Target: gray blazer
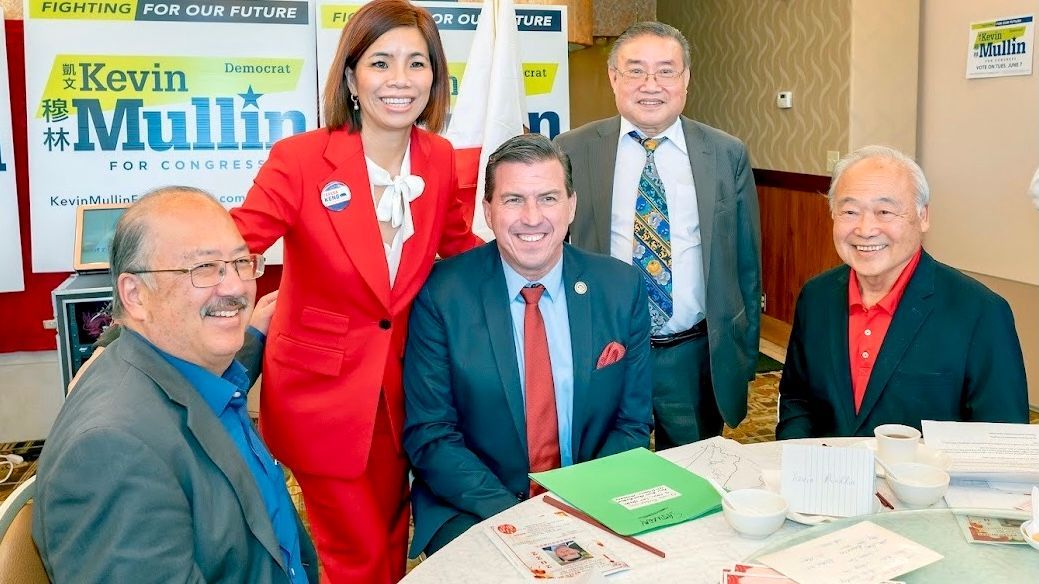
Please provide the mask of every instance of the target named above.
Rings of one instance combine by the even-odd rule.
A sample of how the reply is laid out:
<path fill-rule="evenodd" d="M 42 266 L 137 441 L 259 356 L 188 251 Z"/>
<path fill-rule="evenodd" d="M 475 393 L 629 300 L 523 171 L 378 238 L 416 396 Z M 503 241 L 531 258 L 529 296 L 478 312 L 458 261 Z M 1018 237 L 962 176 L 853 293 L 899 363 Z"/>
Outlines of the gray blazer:
<path fill-rule="evenodd" d="M 733 428 L 746 416 L 747 383 L 754 375 L 759 347 L 761 282 L 760 225 L 757 195 L 748 154 L 742 142 L 724 132 L 682 116 L 681 121 L 687 145 L 697 197 L 706 284 L 706 312 L 713 390 L 724 421 Z M 554 140 L 570 156 L 578 202 L 576 218 L 570 228 L 570 241 L 577 247 L 604 254 L 610 254 L 610 230 L 614 172 L 620 128 L 620 116 L 589 123 L 559 136 Z"/>
<path fill-rule="evenodd" d="M 33 536 L 52 582 L 229 582 L 271 583 L 288 582 L 287 570 L 256 483 L 223 426 L 197 391 L 152 348 L 134 334 L 123 334 L 92 364 L 60 412 L 40 458 L 33 521 Z M 311 582 L 317 582 L 317 561 L 311 541 L 299 523 L 302 560 Z"/>

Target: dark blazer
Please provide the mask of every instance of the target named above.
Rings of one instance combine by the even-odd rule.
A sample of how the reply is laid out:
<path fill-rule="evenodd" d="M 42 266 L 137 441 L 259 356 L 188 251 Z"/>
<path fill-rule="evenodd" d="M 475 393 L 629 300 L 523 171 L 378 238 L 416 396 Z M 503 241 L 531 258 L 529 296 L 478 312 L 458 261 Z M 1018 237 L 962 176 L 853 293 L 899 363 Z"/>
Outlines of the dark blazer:
<path fill-rule="evenodd" d="M 289 582 L 275 533 L 254 479 L 224 427 L 198 392 L 148 344 L 135 334 L 123 334 L 92 364 L 62 408 L 40 457 L 33 523 L 34 538 L 52 582 L 191 582 L 266 583 Z M 302 560 L 311 582 L 317 582 L 317 562 L 311 541 L 300 523 L 299 530 Z"/>
<path fill-rule="evenodd" d="M 404 369 L 406 422 L 403 443 L 412 463 L 415 477 L 412 493 L 415 530 L 411 553 L 418 555 L 439 527 L 462 510 L 485 519 L 525 499 L 529 489 L 525 412 L 506 286 L 498 248 L 494 242 L 437 264 L 412 309 Z M 566 245 L 562 260 L 574 366 L 572 450 L 575 463 L 648 445 L 651 426 L 651 367 L 649 357 L 649 319 L 646 293 L 635 269 L 611 258 L 583 252 Z M 596 369 L 601 352 L 613 340 L 627 348 L 624 357 L 612 365 Z M 576 282 L 586 283 L 586 293 L 575 293 Z"/>
<path fill-rule="evenodd" d="M 759 346 L 761 282 L 760 229 L 757 195 L 746 147 L 738 140 L 723 132 L 682 116 L 681 120 L 696 189 L 706 289 L 706 315 L 713 389 L 720 412 L 729 427 L 735 427 L 746 416 L 747 384 L 754 376 Z M 620 128 L 620 116 L 587 124 L 557 137 L 556 142 L 570 156 L 578 202 L 576 217 L 570 229 L 571 243 L 577 247 L 609 255 L 614 172 Z"/>
<path fill-rule="evenodd" d="M 800 292 L 780 388 L 778 439 L 831 436 L 872 436 L 876 425 L 895 423 L 921 428 L 921 420 L 1028 423 L 1027 387 L 1022 353 L 1009 304 L 985 286 L 924 253 L 899 303 L 872 370 L 859 413 L 854 412 L 848 342 L 848 292 L 850 267 L 843 265 L 811 279 Z"/>

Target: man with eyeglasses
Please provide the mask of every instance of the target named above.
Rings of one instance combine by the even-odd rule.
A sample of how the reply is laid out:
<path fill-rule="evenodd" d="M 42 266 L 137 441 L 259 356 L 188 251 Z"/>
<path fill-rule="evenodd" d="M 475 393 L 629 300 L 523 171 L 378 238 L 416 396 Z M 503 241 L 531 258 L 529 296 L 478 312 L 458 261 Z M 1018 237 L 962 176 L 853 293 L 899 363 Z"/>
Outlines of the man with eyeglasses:
<path fill-rule="evenodd" d="M 574 246 L 609 255 L 638 267 L 648 291 L 652 324 L 653 395 L 657 450 L 719 435 L 725 423 L 735 428 L 746 416 L 748 381 L 753 378 L 758 353 L 761 291 L 760 238 L 757 196 L 747 150 L 740 141 L 716 129 L 682 116 L 691 75 L 688 42 L 678 30 L 660 22 L 642 22 L 629 27 L 614 43 L 607 62 L 619 116 L 590 123 L 555 139 L 572 159 L 575 188 L 583 197 L 569 235 Z"/>
<path fill-rule="evenodd" d="M 805 284 L 798 300 L 780 388 L 778 439 L 835 436 L 872 436 L 875 426 L 894 423 L 920 428 L 922 420 L 1028 423 L 1027 387 L 1021 348 L 1008 302 L 978 282 L 937 261 L 922 249 L 923 236 L 929 227 L 929 189 L 922 169 L 907 155 L 886 146 L 867 146 L 848 155 L 835 166 L 829 193 L 834 244 L 845 265 L 823 273 Z"/>
<path fill-rule="evenodd" d="M 256 293 L 255 279 L 263 274 L 263 257 L 250 253 L 227 211 L 203 190 L 174 186 L 146 194 L 124 213 L 112 241 L 113 315 L 124 331 L 86 372 L 60 412 L 40 458 L 33 535 L 52 582 L 223 582 L 304 583 L 317 581 L 315 552 L 289 497 L 282 468 L 271 457 L 248 417 L 245 400 L 252 376 L 234 357 L 243 347 Z"/>

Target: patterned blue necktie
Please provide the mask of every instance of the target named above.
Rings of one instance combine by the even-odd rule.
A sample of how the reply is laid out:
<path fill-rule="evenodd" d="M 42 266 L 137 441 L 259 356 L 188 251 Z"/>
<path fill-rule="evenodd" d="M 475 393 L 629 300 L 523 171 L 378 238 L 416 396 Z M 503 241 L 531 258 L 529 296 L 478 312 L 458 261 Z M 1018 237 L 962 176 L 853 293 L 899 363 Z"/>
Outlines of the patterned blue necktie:
<path fill-rule="evenodd" d="M 654 151 L 667 137 L 659 139 L 642 138 L 635 130 L 628 135 L 640 142 L 646 151 L 646 162 L 640 177 L 635 212 L 633 248 L 633 265 L 639 268 L 648 291 L 652 335 L 657 333 L 673 315 L 671 269 L 672 265 L 669 218 L 664 186 L 655 166 Z"/>

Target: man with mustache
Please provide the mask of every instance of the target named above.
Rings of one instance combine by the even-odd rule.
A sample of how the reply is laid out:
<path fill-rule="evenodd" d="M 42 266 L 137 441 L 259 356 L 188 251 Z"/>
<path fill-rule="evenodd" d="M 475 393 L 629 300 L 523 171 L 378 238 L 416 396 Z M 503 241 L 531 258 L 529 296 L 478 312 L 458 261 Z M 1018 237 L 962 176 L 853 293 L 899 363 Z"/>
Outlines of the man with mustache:
<path fill-rule="evenodd" d="M 247 335 L 254 345 L 256 331 L 247 331 L 264 258 L 250 253 L 226 210 L 203 190 L 174 186 L 149 193 L 130 207 L 119 221 L 112 244 L 113 314 L 124 331 L 90 367 L 62 408 L 40 458 L 33 535 L 52 582 L 197 582 L 304 583 L 317 581 L 315 552 L 288 496 L 281 467 L 273 460 L 253 427 L 246 409 L 246 395 L 255 375 L 235 359 Z"/>
<path fill-rule="evenodd" d="M 885 146 L 866 146 L 846 156 L 836 165 L 829 194 L 835 248 L 845 263 L 808 281 L 800 292 L 781 383 L 777 439 L 832 436 L 871 436 L 876 425 L 894 423 L 920 428 L 922 420 L 1028 423 L 1027 387 L 1023 359 L 1011 309 L 1005 300 L 976 281 L 931 257 L 922 247 L 925 232 L 929 229 L 929 188 L 922 169 L 907 155 Z"/>

